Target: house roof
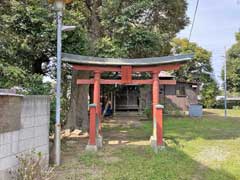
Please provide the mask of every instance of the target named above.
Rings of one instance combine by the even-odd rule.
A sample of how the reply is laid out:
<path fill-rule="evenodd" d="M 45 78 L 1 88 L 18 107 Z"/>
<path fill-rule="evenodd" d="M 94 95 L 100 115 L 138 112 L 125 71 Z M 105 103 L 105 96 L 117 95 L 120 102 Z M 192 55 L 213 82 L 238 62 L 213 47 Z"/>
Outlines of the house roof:
<path fill-rule="evenodd" d="M 159 73 L 159 77 L 168 78 L 173 78 L 176 76 L 172 75 L 170 75 L 172 74 L 166 71 L 162 71 Z"/>
<path fill-rule="evenodd" d="M 77 55 L 73 54 L 64 53 L 63 52 L 62 57 L 63 62 L 66 62 L 72 64 L 78 64 L 93 65 L 112 66 L 130 65 L 135 66 L 157 65 L 166 64 L 183 63 L 187 61 L 189 61 L 193 58 L 193 54 L 178 55 L 170 56 L 159 57 L 145 58 L 128 59 L 124 58 L 105 58 L 86 56 Z"/>
<path fill-rule="evenodd" d="M 199 85 L 199 82 L 193 81 L 179 80 L 177 80 L 178 83 L 182 83 L 195 85 Z"/>

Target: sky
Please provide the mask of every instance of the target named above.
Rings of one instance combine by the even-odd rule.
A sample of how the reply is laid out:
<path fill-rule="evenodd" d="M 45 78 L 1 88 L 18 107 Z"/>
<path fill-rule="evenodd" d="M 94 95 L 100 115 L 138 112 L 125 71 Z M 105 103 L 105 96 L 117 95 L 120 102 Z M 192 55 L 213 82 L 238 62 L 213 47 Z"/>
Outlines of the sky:
<path fill-rule="evenodd" d="M 190 41 L 198 43 L 202 47 L 212 52 L 212 57 L 211 61 L 214 69 L 214 74 L 220 84 L 222 79 L 220 77 L 222 68 L 224 61 L 225 47 L 230 48 L 235 42 L 235 33 L 240 31 L 240 0 L 200 0 L 197 14 L 194 27 Z M 184 37 L 189 38 L 190 29 L 193 18 L 197 0 L 188 0 L 188 9 L 187 14 L 189 17 L 191 22 L 188 27 L 187 27 L 178 34 L 178 37 Z"/>

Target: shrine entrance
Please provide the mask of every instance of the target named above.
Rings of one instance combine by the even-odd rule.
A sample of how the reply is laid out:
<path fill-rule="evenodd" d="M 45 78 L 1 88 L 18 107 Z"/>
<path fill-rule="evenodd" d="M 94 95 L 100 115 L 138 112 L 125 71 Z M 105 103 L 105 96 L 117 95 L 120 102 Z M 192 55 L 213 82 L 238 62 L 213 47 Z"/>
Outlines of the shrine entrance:
<path fill-rule="evenodd" d="M 116 107 L 114 107 L 116 111 L 138 111 L 139 107 L 139 99 L 140 93 L 139 86 L 127 85 L 120 85 L 114 94 L 116 103 L 115 101 L 114 103 Z"/>
<path fill-rule="evenodd" d="M 159 88 L 160 84 L 176 84 L 176 80 L 159 80 L 159 73 L 162 71 L 166 71 L 175 70 L 179 69 L 182 64 L 192 59 L 193 55 L 183 55 L 160 57 L 151 58 L 129 59 L 100 58 L 96 57 L 92 57 L 69 54 L 63 54 L 63 61 L 69 63 L 73 65 L 73 69 L 77 71 L 89 71 L 93 73 L 93 78 L 87 79 L 78 79 L 76 83 L 79 85 L 93 84 L 93 101 L 89 106 L 90 112 L 89 127 L 89 141 L 86 150 L 97 151 L 97 149 L 102 147 L 102 142 L 103 138 L 101 121 L 102 121 L 100 98 L 100 92 L 101 84 L 110 85 L 152 85 L 152 101 L 153 133 L 151 139 L 151 145 L 156 153 L 163 145 L 163 106 L 159 104 Z M 102 79 L 101 74 L 106 72 L 119 73 L 121 74 L 121 79 Z M 132 78 L 134 73 L 144 73 L 142 72 L 151 74 L 151 77 L 148 79 L 138 79 L 136 80 Z M 132 104 L 136 106 L 136 102 Z"/>

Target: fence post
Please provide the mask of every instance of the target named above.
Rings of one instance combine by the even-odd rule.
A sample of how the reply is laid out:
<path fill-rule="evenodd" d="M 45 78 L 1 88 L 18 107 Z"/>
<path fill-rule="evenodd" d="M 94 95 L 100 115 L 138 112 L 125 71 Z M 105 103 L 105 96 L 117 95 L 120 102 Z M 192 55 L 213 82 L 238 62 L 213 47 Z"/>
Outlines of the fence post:
<path fill-rule="evenodd" d="M 89 141 L 87 147 L 86 145 L 86 150 L 89 151 L 97 151 L 96 138 L 96 117 L 97 119 L 96 112 L 96 104 L 91 104 L 89 105 L 90 111 L 90 115 L 89 130 Z"/>

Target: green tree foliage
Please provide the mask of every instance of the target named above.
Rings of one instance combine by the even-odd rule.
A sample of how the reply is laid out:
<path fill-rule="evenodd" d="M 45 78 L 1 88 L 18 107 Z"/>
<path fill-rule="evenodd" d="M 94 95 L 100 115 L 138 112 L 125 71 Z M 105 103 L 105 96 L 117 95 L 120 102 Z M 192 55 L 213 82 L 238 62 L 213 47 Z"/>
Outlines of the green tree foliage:
<path fill-rule="evenodd" d="M 106 41 L 102 41 L 102 38 L 112 41 L 114 45 L 113 49 L 120 49 L 122 53 L 115 55 L 124 55 L 123 57 L 135 58 L 140 57 L 158 56 L 160 55 L 169 54 L 170 47 L 169 43 L 176 33 L 183 29 L 188 22 L 188 18 L 186 17 L 186 13 L 187 4 L 185 0 L 171 1 L 154 0 L 128 1 L 122 1 L 118 0 L 114 1 L 110 0 L 100 1 L 101 6 L 98 7 L 99 13 L 98 13 L 101 30 L 100 37 L 98 42 L 103 43 L 107 43 Z M 105 54 L 105 56 L 111 56 L 112 54 L 110 50 L 110 54 Z"/>
<path fill-rule="evenodd" d="M 236 43 L 228 50 L 227 55 L 227 85 L 228 89 L 231 93 L 235 93 L 240 92 L 240 33 L 237 33 L 236 36 Z"/>
<path fill-rule="evenodd" d="M 187 5 L 186 0 L 171 0 L 167 1 L 159 0 L 134 0 L 130 1 L 122 0 L 86 0 L 82 1 L 76 1 L 66 6 L 64 13 L 64 24 L 69 25 L 76 25 L 77 29 L 71 32 L 63 32 L 63 52 L 104 57 L 127 57 L 131 58 L 157 56 L 169 54 L 171 47 L 170 42 L 180 30 L 184 28 L 188 21 L 186 14 Z M 56 54 L 56 37 L 55 14 L 52 10 L 52 6 L 48 5 L 47 0 L 25 0 L 21 1 L 15 0 L 2 0 L 0 8 L 0 64 L 6 64 L 10 67 L 15 67 L 15 70 L 22 70 L 27 73 L 21 73 L 25 76 L 30 76 L 36 73 L 40 74 L 44 74 L 41 68 L 42 62 L 48 62 L 50 57 Z M 71 118 L 81 126 L 82 122 L 87 119 L 79 109 L 87 112 L 87 98 L 88 88 L 84 86 L 80 87 L 74 87 L 75 83 L 72 83 L 71 101 L 70 105 L 73 110 Z M 80 76 L 86 78 L 89 74 L 77 73 L 73 73 L 73 80 Z M 16 81 L 17 86 L 22 82 Z M 67 93 L 69 88 L 64 88 Z M 8 87 L 13 86 L 8 83 Z M 69 83 L 63 82 L 64 85 Z M 77 99 L 77 103 L 73 104 Z"/>
<path fill-rule="evenodd" d="M 216 96 L 219 95 L 219 91 L 217 83 L 212 79 L 210 78 L 207 82 L 203 83 L 202 89 L 201 92 L 202 102 L 205 107 L 210 108 L 214 107 L 216 104 Z"/>
<path fill-rule="evenodd" d="M 30 0 L 22 1 L 11 0 L 9 1 L 4 1 L 3 5 L 0 8 L 1 15 L 0 16 L 0 29 L 1 33 L 0 35 L 1 39 L 0 40 L 1 44 L 0 57 L 1 61 L 5 62 L 11 65 L 15 65 L 32 73 L 42 73 L 41 68 L 41 63 L 47 61 L 49 56 L 51 55 L 55 47 L 55 41 L 53 21 L 53 15 L 50 13 L 49 15 L 49 9 L 45 7 L 42 1 L 38 0 L 34 1 Z"/>
<path fill-rule="evenodd" d="M 55 55 L 56 49 L 56 37 L 55 14 L 51 7 L 46 0 L 26 0 L 22 1 L 12 0 L 7 1 L 3 1 L 0 7 L 0 62 L 15 66 L 26 71 L 30 74 L 38 73 L 39 74 L 44 74 L 41 67 L 43 62 L 49 62 L 49 58 Z M 84 38 L 85 36 L 80 26 L 76 31 L 63 34 L 63 51 L 69 51 L 77 53 L 82 53 L 84 50 L 85 42 Z M 68 12 L 65 16 L 65 24 L 71 23 L 71 25 L 79 25 L 83 19 L 79 11 L 71 14 Z"/>
<path fill-rule="evenodd" d="M 219 94 L 218 86 L 215 80 L 210 77 L 209 74 L 204 73 L 204 72 L 208 72 L 212 73 L 213 71 L 210 60 L 211 58 L 211 53 L 205 49 L 199 46 L 195 43 L 190 42 L 186 39 L 174 39 L 172 43 L 175 53 L 194 53 L 194 57 L 193 60 L 182 66 L 179 70 L 175 72 L 176 77 L 181 80 L 193 81 L 198 82 L 201 86 L 201 94 L 202 102 L 205 107 L 213 107 L 216 103 L 215 97 Z"/>
<path fill-rule="evenodd" d="M 0 87 L 3 88 L 11 88 L 15 86 L 23 83 L 23 81 L 22 81 L 25 77 L 25 71 L 20 68 L 16 67 L 17 66 L 12 66 L 5 63 L 0 63 L 0 76 L 1 80 L 0 81 Z"/>
<path fill-rule="evenodd" d="M 0 86 L 2 88 L 7 88 L 5 89 L 16 87 L 19 92 L 19 93 L 29 95 L 45 95 L 50 94 L 51 90 L 51 85 L 48 83 L 43 83 L 43 76 L 39 74 L 32 74 L 30 77 L 27 73 L 27 72 L 18 67 L 11 65 L 5 64 L 1 64 L 0 62 L 0 79 L 1 77 Z"/>

